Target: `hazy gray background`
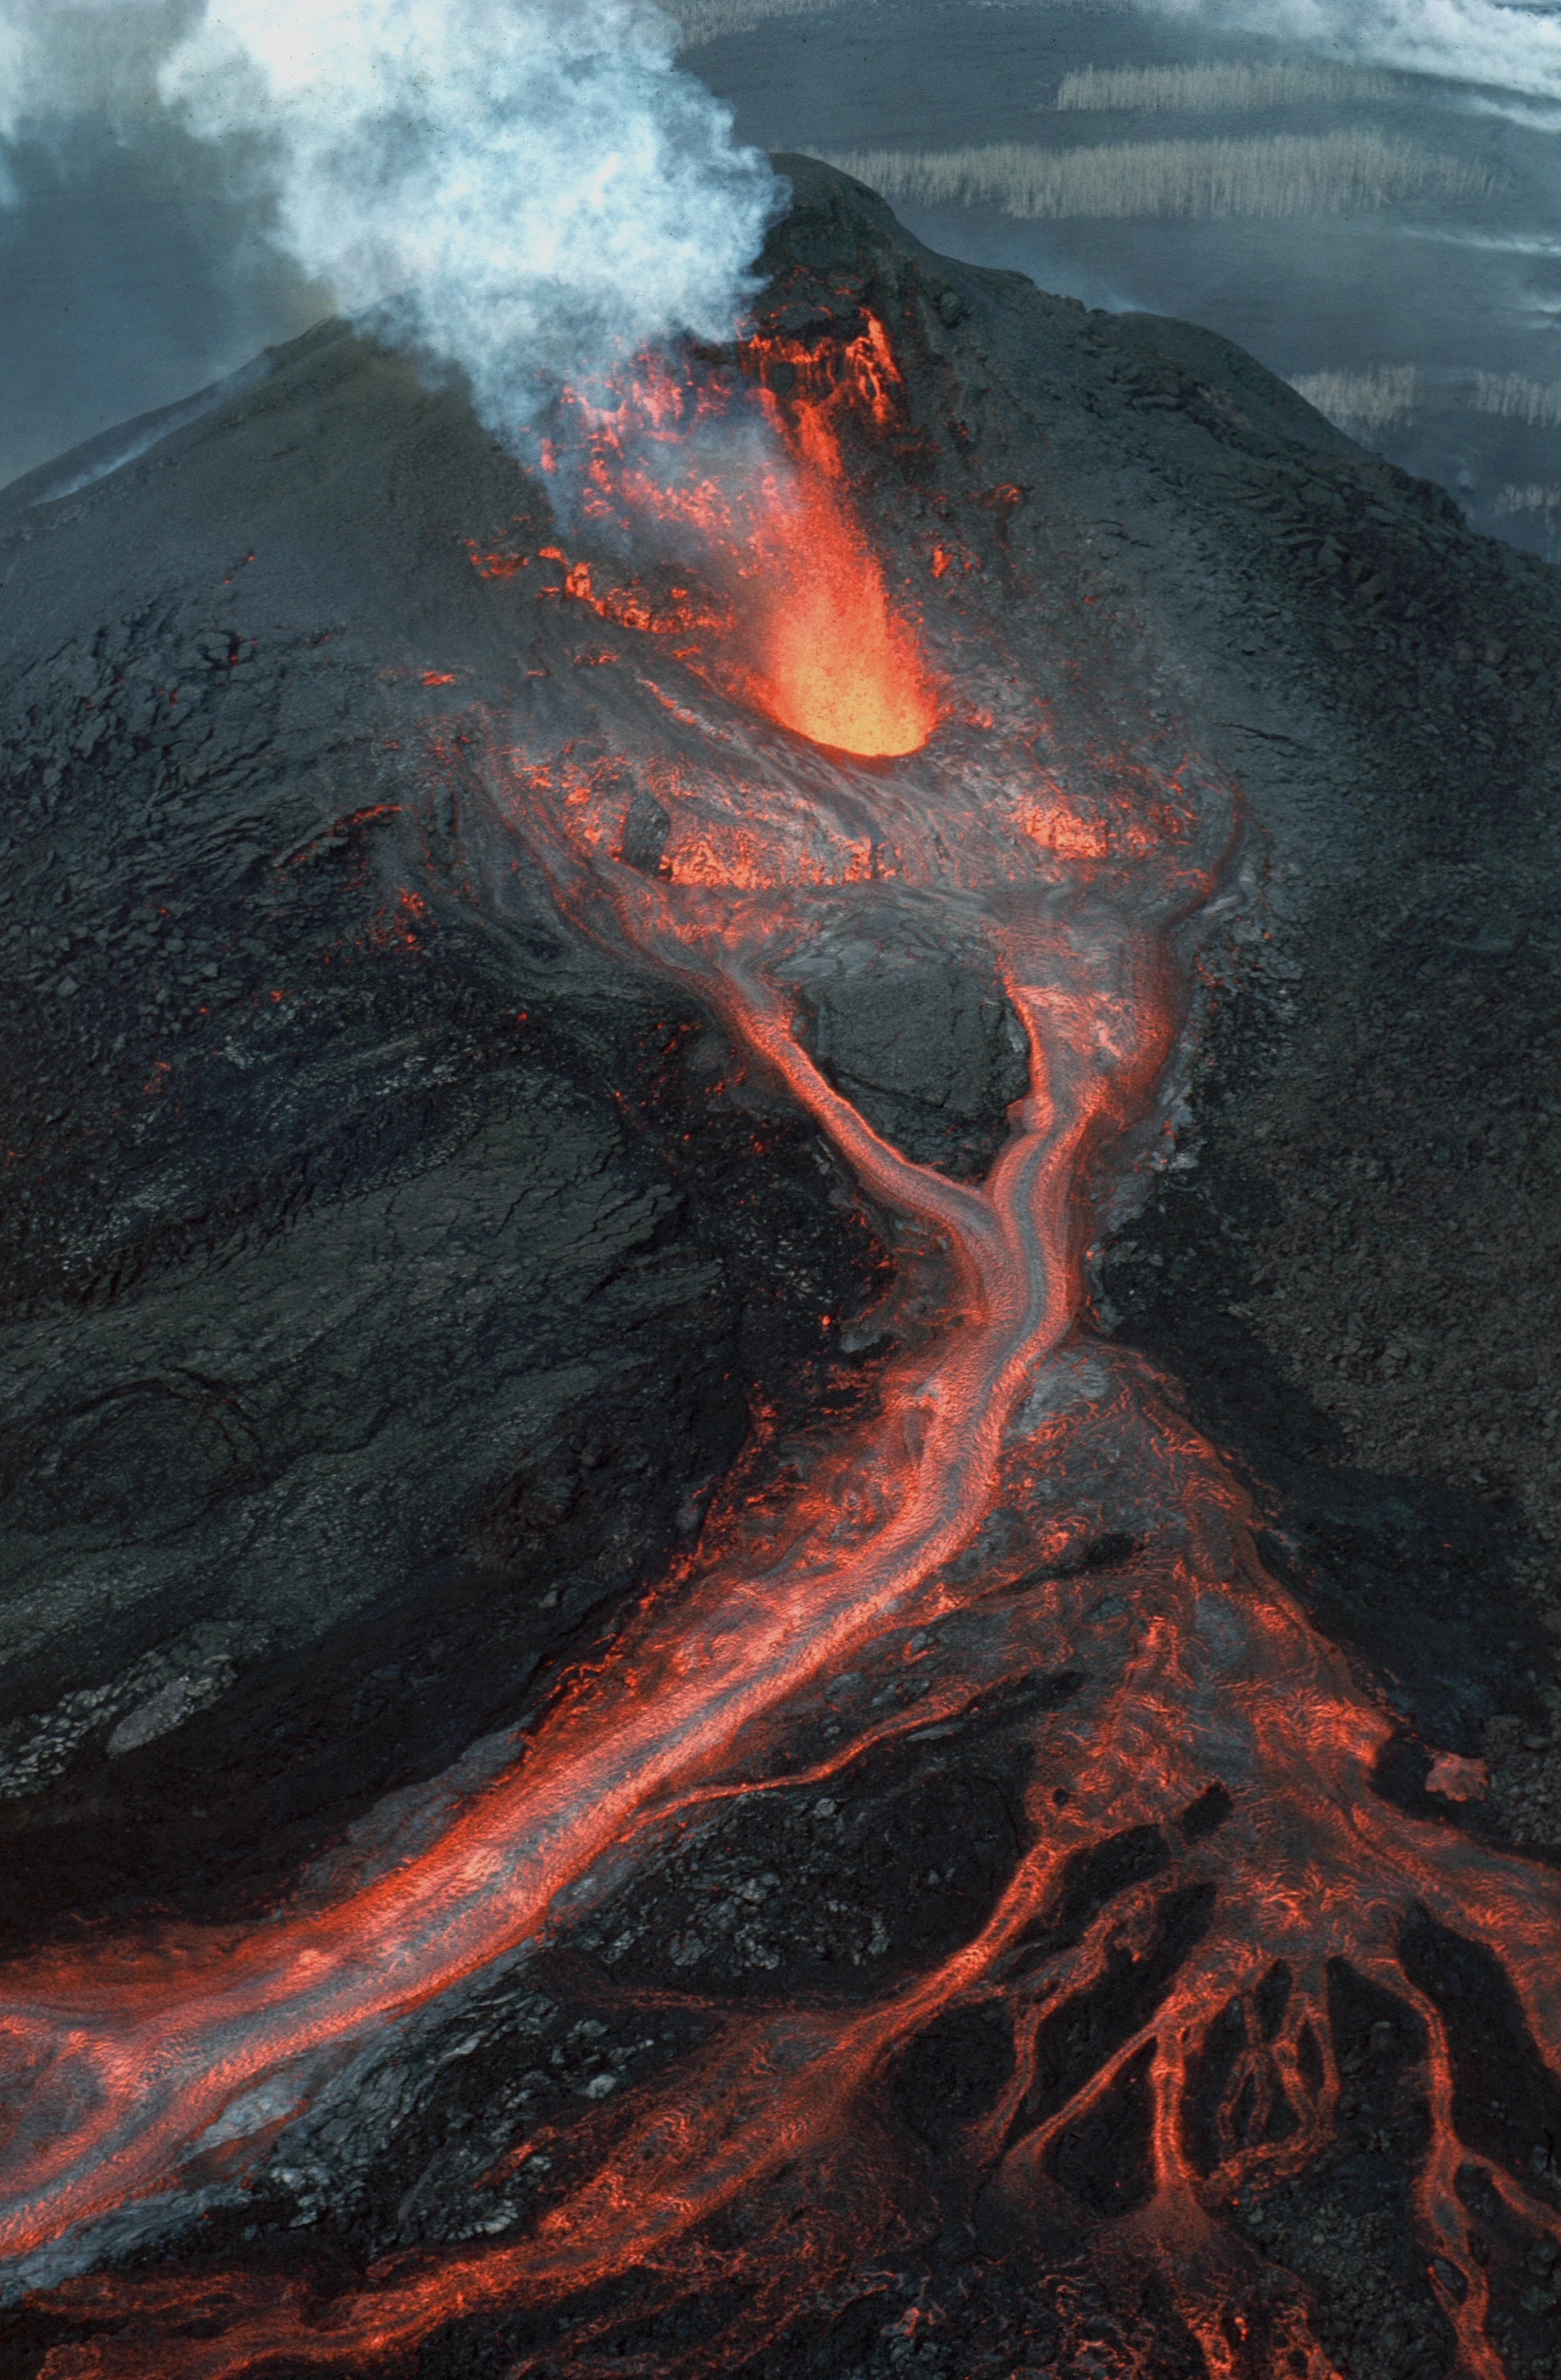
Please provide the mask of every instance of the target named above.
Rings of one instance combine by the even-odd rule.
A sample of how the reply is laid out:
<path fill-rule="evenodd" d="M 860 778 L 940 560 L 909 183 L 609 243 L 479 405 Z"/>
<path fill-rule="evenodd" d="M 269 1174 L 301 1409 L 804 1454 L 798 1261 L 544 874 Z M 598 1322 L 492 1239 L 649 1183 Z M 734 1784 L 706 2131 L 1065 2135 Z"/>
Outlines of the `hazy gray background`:
<path fill-rule="evenodd" d="M 914 230 L 944 250 L 1015 268 L 1092 304 L 1180 314 L 1228 334 L 1303 390 L 1353 433 L 1454 490 L 1478 524 L 1561 559 L 1561 7 L 1470 0 L 679 0 L 687 64 L 734 107 L 740 138 L 835 156 L 884 189 Z M 177 400 L 314 320 L 324 303 L 269 251 L 213 153 L 144 114 L 116 131 L 94 116 L 18 129 L 0 211 L 0 482 L 140 412 Z"/>
<path fill-rule="evenodd" d="M 91 119 L 8 147 L 9 203 L 0 208 L 0 484 L 136 414 L 176 401 L 238 366 L 269 343 L 293 335 L 319 316 L 323 304 L 253 232 L 240 206 L 225 195 L 221 164 L 208 150 L 163 128 L 124 140 Z"/>

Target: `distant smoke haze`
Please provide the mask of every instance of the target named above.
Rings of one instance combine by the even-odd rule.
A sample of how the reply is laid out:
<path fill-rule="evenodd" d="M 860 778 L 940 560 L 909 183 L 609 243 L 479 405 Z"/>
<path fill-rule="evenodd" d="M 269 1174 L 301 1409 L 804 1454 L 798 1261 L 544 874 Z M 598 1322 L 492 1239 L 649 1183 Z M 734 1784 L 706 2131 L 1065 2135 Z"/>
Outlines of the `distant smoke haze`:
<path fill-rule="evenodd" d="M 159 108 L 158 76 L 164 58 L 199 14 L 200 0 L 0 0 L 0 140 L 13 140 L 24 129 L 47 132 L 89 115 L 123 125 Z"/>
<path fill-rule="evenodd" d="M 1142 0 L 1147 12 L 1199 30 L 1258 34 L 1273 42 L 1325 51 L 1331 59 L 1492 86 L 1541 98 L 1561 99 L 1561 17 L 1536 7 L 1510 5 L 1510 0 Z"/>
<path fill-rule="evenodd" d="M 1076 0 L 1074 15 L 1158 18 L 1200 34 L 1247 34 L 1285 46 L 1323 52 L 1337 75 L 1354 66 L 1433 76 L 1561 100 L 1561 18 L 1546 10 L 1505 0 Z M 772 18 L 830 13 L 844 8 L 847 0 L 665 0 L 690 44 L 746 30 Z M 1304 95 L 1298 91 L 1274 101 L 1162 98 L 1078 99 L 1062 103 L 1076 106 L 1218 106 L 1280 103 Z M 1306 70 L 1297 60 L 1272 68 L 1236 68 L 1237 73 L 1295 75 Z M 1195 74 L 1229 72 L 1223 65 L 1191 69 Z M 1035 14 L 1048 13 L 1048 0 L 1036 0 Z M 1010 0 L 1017 17 L 1023 0 Z"/>

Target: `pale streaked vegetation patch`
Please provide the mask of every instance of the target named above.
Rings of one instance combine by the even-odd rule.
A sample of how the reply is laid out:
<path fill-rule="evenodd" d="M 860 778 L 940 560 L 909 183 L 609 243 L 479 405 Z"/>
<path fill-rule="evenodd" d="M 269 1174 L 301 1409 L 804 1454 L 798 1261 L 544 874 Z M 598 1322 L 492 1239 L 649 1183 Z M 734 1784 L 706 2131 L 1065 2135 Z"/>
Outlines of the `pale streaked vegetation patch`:
<path fill-rule="evenodd" d="M 1561 486 L 1535 483 L 1505 485 L 1494 499 L 1494 513 L 1499 518 L 1527 517 L 1542 527 L 1544 534 L 1544 557 L 1553 561 L 1561 556 Z"/>
<path fill-rule="evenodd" d="M 1288 61 L 1264 65 L 1218 64 L 1146 67 L 1081 68 L 1063 76 L 1055 105 L 1064 111 L 1167 111 L 1202 113 L 1276 107 L 1318 101 L 1379 100 L 1391 96 L 1396 87 L 1387 75 L 1357 73 L 1343 67 Z"/>
<path fill-rule="evenodd" d="M 1165 140 L 1052 150 L 1013 143 L 936 152 L 872 151 L 835 154 L 830 161 L 892 199 L 929 204 L 987 204 L 1028 220 L 1081 217 L 1278 217 L 1350 213 L 1419 198 L 1463 199 L 1482 194 L 1493 186 L 1489 172 L 1363 129 L 1319 137 L 1283 136 L 1242 140 Z"/>
<path fill-rule="evenodd" d="M 1291 382 L 1298 394 L 1333 423 L 1348 433 L 1379 431 L 1406 422 L 1421 404 L 1420 378 L 1415 367 L 1381 365 L 1356 370 L 1324 370 L 1297 378 Z"/>
<path fill-rule="evenodd" d="M 682 47 L 689 47 L 726 35 L 744 32 L 771 18 L 823 15 L 841 5 L 841 0 L 662 0 L 662 4 L 682 30 Z"/>
<path fill-rule="evenodd" d="M 1494 508 L 1498 516 L 1512 516 L 1523 514 L 1542 514 L 1553 519 L 1561 513 L 1561 487 L 1536 483 L 1507 484 L 1498 492 Z"/>
<path fill-rule="evenodd" d="M 1515 371 L 1501 375 L 1482 371 L 1477 376 L 1475 405 L 1479 410 L 1534 426 L 1561 426 L 1561 382 L 1541 383 Z"/>

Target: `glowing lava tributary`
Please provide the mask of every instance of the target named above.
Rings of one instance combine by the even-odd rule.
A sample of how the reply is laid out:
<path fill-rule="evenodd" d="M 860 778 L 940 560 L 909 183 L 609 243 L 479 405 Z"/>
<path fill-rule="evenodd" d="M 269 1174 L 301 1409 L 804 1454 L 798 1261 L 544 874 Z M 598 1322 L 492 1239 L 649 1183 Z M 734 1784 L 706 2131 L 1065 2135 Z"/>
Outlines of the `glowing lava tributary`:
<path fill-rule="evenodd" d="M 435 1842 L 361 1888 L 247 1929 L 43 1954 L 4 1979 L 0 2252 L 18 2260 L 128 2204 L 219 2177 L 325 2091 L 345 2052 L 608 1896 L 665 1821 L 762 1787 L 822 1679 L 927 1664 L 928 1689 L 910 1706 L 881 1697 L 855 1735 L 789 1773 L 829 1778 L 874 1741 L 945 1724 L 1014 1681 L 1069 1670 L 1091 1682 L 1048 1725 L 1018 1864 L 972 1939 L 872 1999 L 718 2010 L 705 2047 L 577 2129 L 565 2179 L 518 2236 L 408 2257 L 329 2301 L 250 2272 L 67 2281 L 45 2303 L 90 2334 L 49 2351 L 43 2373 L 213 2380 L 284 2368 L 367 2372 L 459 2315 L 559 2304 L 616 2278 L 628 2291 L 513 2370 L 652 2371 L 652 2350 L 617 2356 L 615 2330 L 707 2291 L 738 2306 L 667 2370 L 729 2371 L 871 2260 L 919 2183 L 870 2116 L 885 2065 L 951 2010 L 999 2014 L 1013 2046 L 1006 2080 L 949 2150 L 952 2164 L 1009 2209 L 1016 2241 L 1060 2204 L 1055 2144 L 1092 2113 L 1137 2108 L 1144 2169 L 1125 2210 L 1097 2223 L 1092 2254 L 1127 2291 L 1149 2273 L 1212 2380 L 1329 2379 L 1304 2286 L 1258 2259 L 1228 2218 L 1241 2194 L 1302 2172 L 1333 2138 L 1341 2092 L 1328 1980 L 1341 1960 L 1407 2009 L 1419 2035 L 1426 2143 L 1414 2191 L 1423 2253 L 1460 2375 L 1498 2380 L 1482 2204 L 1528 2237 L 1556 2236 L 1552 2200 L 1463 2139 L 1445 2018 L 1400 1954 L 1416 1912 L 1496 1949 L 1538 2054 L 1561 2070 L 1561 1879 L 1380 1798 L 1372 1770 L 1394 1723 L 1259 1563 L 1247 1499 L 1148 1365 L 1091 1333 L 1085 1260 L 1126 1172 L 1164 1131 L 1164 1098 L 1188 1019 L 1190 960 L 1241 847 L 1238 806 L 1216 783 L 1123 767 L 1109 788 L 1013 775 L 1005 789 L 940 747 L 933 678 L 852 519 L 827 418 L 790 416 L 798 475 L 725 526 L 724 611 L 678 623 L 689 671 L 834 754 L 697 745 L 675 759 L 562 750 L 548 719 L 496 722 L 482 770 L 501 834 L 543 868 L 563 916 L 622 959 L 697 994 L 754 1068 L 783 1084 L 903 1237 L 902 1270 L 945 1283 L 942 1318 L 884 1366 L 874 1410 L 756 1527 L 738 1506 Z M 996 968 L 1029 1042 L 1031 1086 L 987 1180 L 972 1186 L 911 1161 L 872 1130 L 808 1054 L 800 990 L 823 947 L 927 930 Z M 667 635 L 669 623 L 575 571 L 567 590 L 630 634 Z M 1078 1550 L 1130 1507 L 1138 1549 L 1104 1587 Z M 1080 1897 L 1090 1860 L 1129 1837 L 1153 1851 L 1124 1884 Z M 1093 2057 L 1059 2067 L 1053 2046 L 1113 1984 Z M 652 801 L 665 834 L 652 860 L 624 856 L 636 801 Z M 1093 2372 L 1152 2369 L 1098 2346 Z M 901 762 L 856 771 L 848 752 Z"/>

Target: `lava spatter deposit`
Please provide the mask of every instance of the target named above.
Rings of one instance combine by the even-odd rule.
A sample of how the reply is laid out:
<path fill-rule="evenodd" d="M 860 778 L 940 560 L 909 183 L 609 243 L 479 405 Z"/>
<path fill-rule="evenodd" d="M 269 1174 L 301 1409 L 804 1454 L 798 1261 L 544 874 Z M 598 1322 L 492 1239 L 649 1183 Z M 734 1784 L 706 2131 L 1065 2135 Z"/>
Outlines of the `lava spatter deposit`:
<path fill-rule="evenodd" d="M 1561 1880 L 1454 1820 L 1474 1764 L 1445 1754 L 1418 1800 L 1380 1790 L 1399 1718 L 1263 1562 L 1253 1488 L 1189 1417 L 1175 1380 L 1102 1328 L 1091 1266 L 1168 1148 L 1219 939 L 1252 912 L 1271 822 L 1135 684 L 1144 657 L 1121 622 L 1031 653 L 1005 625 L 1026 569 L 1007 528 L 1031 490 L 982 469 L 955 501 L 934 477 L 937 370 L 911 336 L 913 273 L 881 262 L 810 336 L 781 326 L 711 369 L 761 396 L 787 469 L 745 516 L 668 467 L 636 480 L 645 437 L 684 438 L 689 399 L 658 383 L 634 422 L 598 420 L 588 482 L 600 528 L 654 504 L 676 516 L 682 549 L 637 577 L 531 524 L 468 541 L 468 571 L 529 607 L 526 679 L 420 726 L 422 863 L 435 892 L 443 847 L 501 948 L 550 908 L 572 944 L 703 1018 L 724 1084 L 815 1129 L 815 1161 L 877 1220 L 895 1284 L 841 1339 L 861 1391 L 733 1467 L 693 1537 L 452 1794 L 407 1794 L 373 1849 L 346 1841 L 262 1918 L 43 1947 L 4 1974 L 0 2233 L 47 2380 L 340 2372 L 1055 2374 L 1325 2380 L 1345 2371 L 1304 2272 L 1262 2248 L 1262 2208 L 1330 2163 L 1355 2112 L 1350 2025 L 1362 2006 L 1402 2048 L 1394 2127 L 1432 2372 L 1504 2380 L 1520 2272 L 1551 2269 L 1561 2242 L 1555 2175 L 1518 2158 L 1472 2102 L 1456 1960 L 1476 1955 L 1540 2100 L 1561 2090 Z M 1028 1072 L 997 1154 L 979 1178 L 909 1155 L 874 1116 L 884 1060 L 823 1054 L 817 1020 L 842 985 L 920 984 L 947 965 L 989 995 Z M 883 1811 L 900 1907 L 811 1847 L 848 1841 L 854 1801 Z M 311 2267 L 277 2248 L 338 2204 L 357 2208 L 354 2262 Z M 165 2226 L 155 2268 L 90 2271 L 139 2235 L 114 2227 L 139 2208 Z M 223 2228 L 219 2252 L 188 2244 L 200 2215 Z M 855 203 L 821 181 L 825 225 Z"/>

